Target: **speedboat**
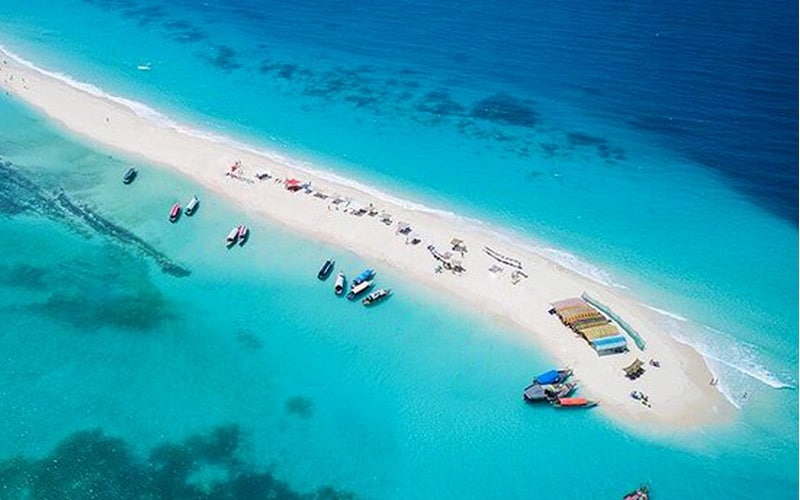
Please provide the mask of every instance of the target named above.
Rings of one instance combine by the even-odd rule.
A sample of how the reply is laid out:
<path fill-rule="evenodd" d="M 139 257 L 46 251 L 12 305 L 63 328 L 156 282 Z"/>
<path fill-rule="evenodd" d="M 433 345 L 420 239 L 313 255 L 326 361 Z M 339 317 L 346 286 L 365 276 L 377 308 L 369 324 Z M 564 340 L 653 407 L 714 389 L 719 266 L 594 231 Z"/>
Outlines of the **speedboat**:
<path fill-rule="evenodd" d="M 239 235 L 240 226 L 235 226 L 230 232 L 226 238 L 226 246 L 229 248 L 233 246 L 238 241 Z"/>
<path fill-rule="evenodd" d="M 181 207 L 180 203 L 175 203 L 172 207 L 170 211 L 169 218 L 170 222 L 176 222 L 179 218 L 181 214 Z"/>
<path fill-rule="evenodd" d="M 351 287 L 351 289 L 347 296 L 347 300 L 353 300 L 359 295 L 367 290 L 372 286 L 373 282 L 372 280 L 367 280 L 360 283 Z"/>
<path fill-rule="evenodd" d="M 187 216 L 192 216 L 195 212 L 199 206 L 200 201 L 196 195 L 194 195 L 188 204 L 187 204 L 185 212 Z"/>
<path fill-rule="evenodd" d="M 125 173 L 123 177 L 123 182 L 124 184 L 128 184 L 132 183 L 135 179 L 138 173 L 138 170 L 132 167 L 131 166 Z"/>
<path fill-rule="evenodd" d="M 334 268 L 335 260 L 331 258 L 326 261 L 323 265 L 319 271 L 317 276 L 319 280 L 325 280 L 330 274 Z"/>
<path fill-rule="evenodd" d="M 343 272 L 339 272 L 335 281 L 334 291 L 337 296 L 341 296 L 343 294 L 345 286 L 345 275 Z"/>
<path fill-rule="evenodd" d="M 375 272 L 372 268 L 368 268 L 363 271 L 355 278 L 353 279 L 352 286 L 355 286 L 374 277 Z"/>
<path fill-rule="evenodd" d="M 391 294 L 391 289 L 385 289 L 381 288 L 371 293 L 363 299 L 362 304 L 368 306 L 379 302 L 383 300 Z"/>
<path fill-rule="evenodd" d="M 553 406 L 557 408 L 591 408 L 597 406 L 599 402 L 580 397 L 565 397 L 563 398 L 558 398 L 552 401 Z"/>
<path fill-rule="evenodd" d="M 238 241 L 240 246 L 243 246 L 247 241 L 249 237 L 250 231 L 249 233 L 249 228 L 245 225 L 241 225 L 239 226 L 238 227 Z"/>

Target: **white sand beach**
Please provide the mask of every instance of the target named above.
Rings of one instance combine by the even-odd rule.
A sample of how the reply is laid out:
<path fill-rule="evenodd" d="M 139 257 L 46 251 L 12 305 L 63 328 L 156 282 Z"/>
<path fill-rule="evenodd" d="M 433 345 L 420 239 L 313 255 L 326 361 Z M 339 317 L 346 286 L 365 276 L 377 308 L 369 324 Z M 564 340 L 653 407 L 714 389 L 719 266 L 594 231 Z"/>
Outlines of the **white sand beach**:
<path fill-rule="evenodd" d="M 518 245 L 475 224 L 427 211 L 413 210 L 346 185 L 284 165 L 254 149 L 201 137 L 163 120 L 153 120 L 140 110 L 68 83 L 39 70 L 6 51 L 0 50 L 2 91 L 11 94 L 97 147 L 179 172 L 220 195 L 248 214 L 280 223 L 311 238 L 323 240 L 356 253 L 378 268 L 390 268 L 492 321 L 513 324 L 520 333 L 518 341 L 535 345 L 560 363 L 573 368 L 581 388 L 579 393 L 600 401 L 599 409 L 629 428 L 655 432 L 688 429 L 731 421 L 736 415 L 735 409 L 709 381 L 714 377 L 699 354 L 655 327 L 651 312 L 625 290 L 603 286 L 533 253 L 522 239 Z M 645 338 L 648 347 L 643 353 L 629 340 L 630 352 L 600 357 L 589 345 L 548 312 L 553 301 L 580 296 L 584 291 L 612 308 Z M 625 379 L 622 367 L 637 359 L 657 359 L 661 367 L 646 366 L 647 372 L 635 381 Z M 429 248 L 431 244 L 439 254 L 452 253 L 447 262 L 460 261 L 466 272 L 436 271 L 438 264 Z M 516 265 L 503 264 L 482 250 L 487 247 L 519 261 L 526 277 L 516 273 Z M 398 234 L 398 222 L 407 222 L 422 242 L 410 245 L 408 235 Z M 283 181 L 291 177 L 310 184 L 310 190 L 288 191 Z M 649 395 L 650 409 L 629 397 L 634 389 Z M 462 239 L 468 251 L 463 254 L 452 250 L 451 239 Z M 519 386 L 519 397 L 530 380 L 508 381 Z M 391 214 L 391 224 L 380 221 L 384 214 Z M 238 160 L 242 166 L 231 174 L 231 166 Z M 334 203 L 335 195 L 353 202 Z M 367 213 L 355 214 L 357 206 L 363 206 Z M 219 245 L 229 228 L 221 228 Z M 270 178 L 256 179 L 259 173 L 269 173 Z M 541 367 L 531 366 L 531 378 Z"/>

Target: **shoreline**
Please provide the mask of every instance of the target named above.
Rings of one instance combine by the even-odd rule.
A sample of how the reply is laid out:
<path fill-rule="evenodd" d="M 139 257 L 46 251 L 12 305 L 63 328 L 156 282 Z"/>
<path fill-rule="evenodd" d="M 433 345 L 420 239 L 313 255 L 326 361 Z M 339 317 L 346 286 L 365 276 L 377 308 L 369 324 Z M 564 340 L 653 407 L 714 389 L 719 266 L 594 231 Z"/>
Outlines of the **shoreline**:
<path fill-rule="evenodd" d="M 649 312 L 623 289 L 606 286 L 539 255 L 527 243 L 493 231 L 490 226 L 455 214 L 412 203 L 326 171 L 289 165 L 280 154 L 260 150 L 234 140 L 181 125 L 153 109 L 117 96 L 102 97 L 102 90 L 82 82 L 66 83 L 58 78 L 64 75 L 49 74 L 1 48 L 0 80 L 4 89 L 69 131 L 103 148 L 177 171 L 227 199 L 252 216 L 265 218 L 314 239 L 322 240 L 392 268 L 412 280 L 461 300 L 461 306 L 474 306 L 486 317 L 498 318 L 526 332 L 518 338 L 531 343 L 561 364 L 571 365 L 580 381 L 582 394 L 601 400 L 599 409 L 626 427 L 653 431 L 690 429 L 734 420 L 735 409 L 719 390 L 707 384 L 713 375 L 700 353 L 657 329 Z M 577 337 L 548 312 L 551 302 L 580 295 L 585 291 L 601 300 L 645 336 L 649 349 L 640 353 L 631 342 L 629 354 L 599 357 L 583 339 Z M 292 177 L 310 182 L 314 191 L 349 198 L 392 214 L 392 226 L 382 224 L 377 216 L 357 215 L 311 194 L 288 192 L 278 180 Z M 426 248 L 430 243 L 440 252 L 451 250 L 448 243 L 454 237 L 464 240 L 469 250 L 461 260 L 468 271 L 459 275 L 433 272 L 436 262 Z M 513 285 L 509 278 L 514 268 L 506 265 L 502 272 L 492 273 L 487 270 L 498 262 L 480 250 L 487 246 L 521 261 L 528 277 Z M 637 357 L 658 359 L 663 367 L 651 369 L 634 383 L 624 378 L 621 368 Z M 398 221 L 409 222 L 423 242 L 411 246 L 395 231 Z M 628 396 L 634 388 L 648 394 L 654 408 L 646 409 Z M 233 161 L 241 161 L 245 168 L 231 176 L 225 175 Z M 273 178 L 259 182 L 253 176 L 264 170 Z M 520 393 L 529 380 L 519 380 Z"/>

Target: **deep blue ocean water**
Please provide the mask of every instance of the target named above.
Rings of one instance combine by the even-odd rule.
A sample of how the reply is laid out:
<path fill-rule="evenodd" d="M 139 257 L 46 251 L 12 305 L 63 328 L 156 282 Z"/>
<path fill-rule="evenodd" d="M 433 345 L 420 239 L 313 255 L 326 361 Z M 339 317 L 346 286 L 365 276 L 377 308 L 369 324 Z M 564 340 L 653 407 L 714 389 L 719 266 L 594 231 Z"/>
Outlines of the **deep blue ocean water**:
<path fill-rule="evenodd" d="M 371 2 L 359 5 L 252 2 L 119 2 L 0 2 L 0 43 L 38 64 L 155 107 L 178 120 L 244 140 L 409 198 L 495 224 L 534 239 L 541 251 L 597 279 L 626 286 L 645 302 L 688 319 L 664 318 L 663 328 L 701 349 L 742 411 L 734 428 L 676 437 L 677 444 L 631 436 L 596 415 L 556 420 L 519 404 L 519 382 L 549 361 L 514 333 L 432 297 L 410 298 L 411 286 L 392 276 L 399 297 L 366 319 L 357 308 L 340 308 L 327 291 L 294 275 L 311 275 L 319 261 L 334 251 L 269 226 L 258 226 L 248 260 L 204 248 L 241 215 L 214 200 L 195 222 L 168 227 L 162 209 L 197 188 L 169 174 L 149 168 L 132 198 L 117 180 L 122 164 L 78 144 L 6 99 L 0 103 L 1 154 L 22 178 L 48 193 L 59 186 L 192 271 L 186 279 L 162 274 L 150 256 L 39 209 L 4 206 L 4 256 L 0 293 L 8 353 L 1 410 L 7 425 L 0 454 L 42 458 L 75 432 L 96 427 L 128 443 L 134 458 L 119 459 L 120 470 L 139 470 L 150 447 L 172 441 L 167 484 L 223 484 L 234 492 L 243 469 L 269 470 L 289 488 L 306 492 L 327 484 L 368 497 L 525 497 L 531 493 L 528 473 L 550 455 L 568 461 L 579 474 L 548 476 L 537 490 L 543 497 L 616 496 L 646 479 L 663 498 L 797 496 L 797 426 L 797 7 L 784 2 L 762 5 L 664 3 L 650 7 L 611 2 L 575 4 Z M 208 432 L 227 424 L 235 427 L 211 457 Z M 203 464 L 188 472 L 179 466 L 182 452 Z M 599 450 L 623 464 L 612 470 L 596 459 Z M 231 443 L 240 443 L 243 464 L 231 462 Z M 354 256 L 341 256 L 350 269 L 366 265 Z M 30 242 L 30 253 L 15 253 L 16 241 Z M 273 476 L 262 472 L 246 484 L 263 484 Z M 3 184 L 6 203 L 17 188 Z M 408 318 L 399 330 L 389 316 Z M 52 486 L 59 482 L 48 476 L 38 483 Z"/>

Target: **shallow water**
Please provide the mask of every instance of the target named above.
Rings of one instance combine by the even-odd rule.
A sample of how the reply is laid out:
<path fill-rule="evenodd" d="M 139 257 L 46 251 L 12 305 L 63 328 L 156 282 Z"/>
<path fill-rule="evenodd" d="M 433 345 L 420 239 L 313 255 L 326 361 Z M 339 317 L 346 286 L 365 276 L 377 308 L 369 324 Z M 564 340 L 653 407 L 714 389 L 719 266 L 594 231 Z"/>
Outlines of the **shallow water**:
<path fill-rule="evenodd" d="M 276 475 L 304 492 L 328 484 L 366 496 L 525 496 L 531 490 L 524 474 L 548 456 L 564 456 L 580 467 L 580 477 L 543 479 L 542 496 L 598 493 L 612 497 L 646 479 L 664 496 L 685 497 L 713 486 L 712 498 L 748 497 L 772 487 L 780 497 L 796 490 L 797 436 L 797 262 L 796 191 L 795 138 L 787 136 L 782 109 L 796 108 L 793 75 L 782 67 L 796 48 L 781 42 L 791 18 L 764 8 L 756 27 L 749 8 L 725 9 L 712 2 L 690 12 L 693 23 L 675 22 L 676 6 L 641 12 L 614 4 L 591 7 L 615 13 L 616 24 L 552 7 L 492 9 L 376 4 L 368 8 L 296 4 L 278 9 L 259 4 L 150 5 L 127 2 L 63 2 L 55 9 L 0 1 L 2 43 L 45 67 L 91 82 L 114 94 L 141 100 L 183 121 L 270 148 L 435 207 L 448 209 L 535 237 L 542 252 L 597 279 L 625 286 L 645 303 L 666 311 L 662 327 L 703 351 L 742 413 L 734 428 L 678 438 L 680 447 L 629 436 L 595 414 L 562 417 L 520 405 L 519 388 L 548 361 L 488 318 L 471 316 L 430 295 L 411 299 L 411 285 L 386 277 L 399 295 L 366 317 L 359 306 L 344 307 L 309 275 L 334 251 L 256 222 L 252 244 L 228 253 L 214 245 L 242 215 L 205 193 L 199 216 L 170 226 L 165 217 L 171 203 L 188 200 L 198 187 L 150 167 L 127 189 L 118 181 L 125 164 L 59 137 L 41 119 L 3 99 L 0 117 L 0 153 L 45 193 L 63 185 L 71 199 L 86 204 L 192 272 L 183 279 L 162 273 L 152 256 L 99 235 L 77 222 L 4 205 L 4 254 L 0 297 L 13 359 L 2 409 L 13 419 L 1 454 L 43 455 L 72 432 L 96 426 L 127 441 L 141 454 L 162 440 L 177 442 L 221 425 L 238 424 L 245 432 L 250 462 L 275 466 Z M 740 58 L 730 58 L 702 27 L 711 13 L 738 38 Z M 593 458 L 599 446 L 638 465 L 635 471 L 609 470 Z M 352 271 L 369 263 L 339 254 L 339 261 Z M 18 241 L 29 242 L 30 252 L 18 253 Z M 677 47 L 683 59 L 662 57 Z"/>

